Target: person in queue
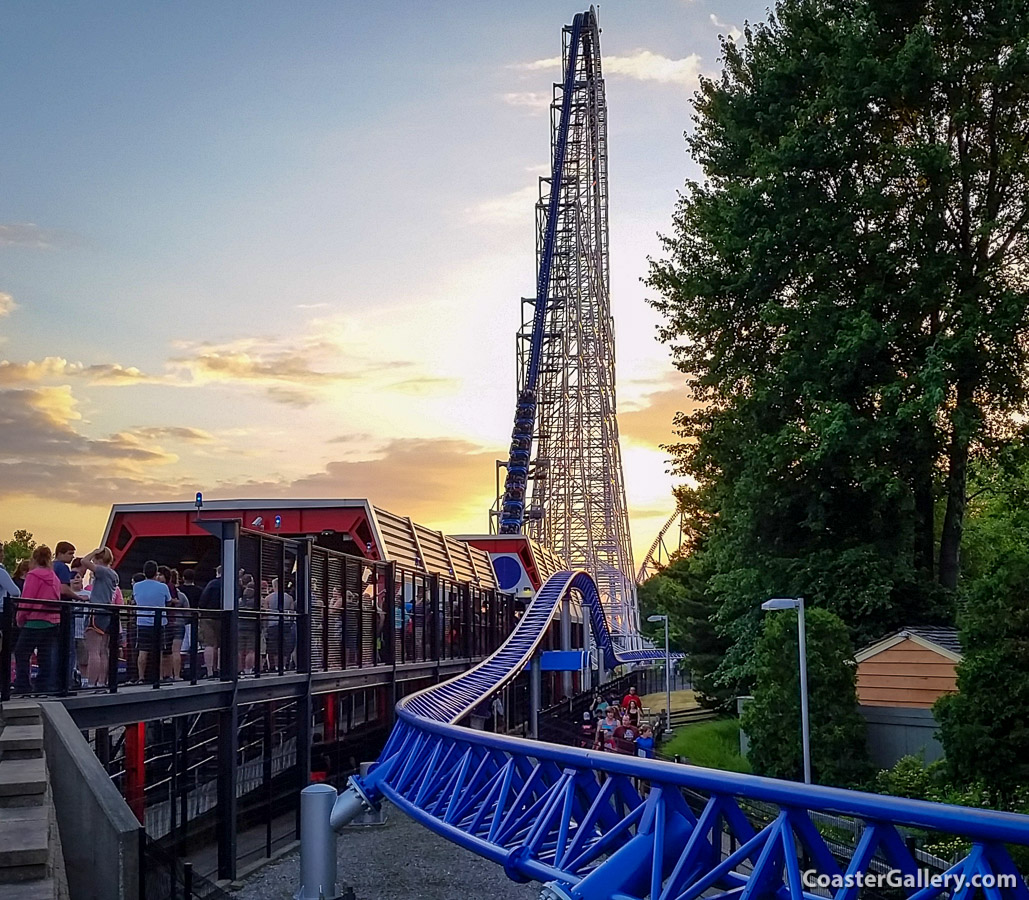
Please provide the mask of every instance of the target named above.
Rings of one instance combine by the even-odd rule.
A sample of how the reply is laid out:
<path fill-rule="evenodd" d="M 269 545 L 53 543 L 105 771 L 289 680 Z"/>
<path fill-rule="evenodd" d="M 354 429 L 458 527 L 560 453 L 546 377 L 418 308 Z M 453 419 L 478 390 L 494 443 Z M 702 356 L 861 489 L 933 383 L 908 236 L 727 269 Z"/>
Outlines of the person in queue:
<path fill-rule="evenodd" d="M 629 692 L 622 698 L 621 708 L 623 712 L 629 707 L 630 702 L 635 702 L 637 709 L 641 709 L 643 705 L 642 701 L 637 692 L 637 687 L 634 685 L 629 687 Z"/>
<path fill-rule="evenodd" d="M 14 570 L 11 574 L 12 579 L 20 591 L 24 589 L 25 577 L 34 564 L 31 559 L 22 559 L 17 564 Z"/>
<path fill-rule="evenodd" d="M 14 652 L 16 669 L 14 690 L 19 693 L 31 692 L 30 674 L 31 656 L 35 650 L 39 668 L 35 688 L 42 693 L 52 693 L 57 691 L 58 657 L 57 634 L 60 615 L 58 604 L 51 602 L 34 603 L 33 600 L 46 601 L 60 601 L 64 586 L 54 568 L 54 555 L 48 546 L 40 545 L 33 550 L 32 557 L 34 567 L 27 573 L 17 615 L 17 624 L 20 630 Z"/>
<path fill-rule="evenodd" d="M 197 606 L 202 610 L 199 628 L 201 641 L 204 647 L 205 668 L 210 678 L 220 678 L 219 665 L 219 650 L 221 642 L 221 620 L 218 614 L 222 608 L 222 568 L 219 564 L 215 571 L 215 578 L 207 582 L 200 594 Z"/>
<path fill-rule="evenodd" d="M 272 579 L 270 589 L 262 600 L 262 606 L 267 611 L 268 623 L 265 633 L 266 647 L 270 670 L 278 670 L 280 663 L 279 652 L 281 640 L 282 646 L 282 657 L 281 661 L 283 668 L 290 668 L 291 659 L 296 646 L 296 629 L 295 620 L 289 615 L 283 616 L 280 623 L 279 611 L 287 614 L 295 612 L 295 601 L 291 594 L 279 589 L 279 581 L 277 577 Z"/>
<path fill-rule="evenodd" d="M 188 614 L 180 612 L 169 612 L 167 634 L 164 638 L 162 650 L 162 680 L 177 681 L 181 676 L 181 650 L 185 637 Z M 189 607 L 188 597 L 178 589 L 178 570 L 165 566 L 159 566 L 159 580 L 163 579 L 169 590 L 170 598 L 168 606 L 178 610 Z"/>
<path fill-rule="evenodd" d="M 639 733 L 635 741 L 636 755 L 643 758 L 653 759 L 655 743 L 652 726 L 646 723 L 640 726 Z"/>
<path fill-rule="evenodd" d="M 160 622 L 162 629 L 167 623 L 166 615 L 163 611 L 168 605 L 171 598 L 168 586 L 158 580 L 158 563 L 149 559 L 144 565 L 143 570 L 144 579 L 134 586 L 133 595 L 135 606 L 163 610 L 159 612 L 138 612 L 137 617 L 137 668 L 139 680 L 146 680 L 148 676 L 148 665 L 151 659 L 151 654 L 155 654 L 156 675 L 160 675 L 160 661 L 162 648 L 157 645 L 157 615 L 161 616 Z"/>
<path fill-rule="evenodd" d="M 107 686 L 109 656 L 109 631 L 112 617 L 109 611 L 91 608 L 87 618 L 85 630 L 86 662 L 86 679 L 89 685 L 98 688 Z M 92 573 L 92 582 L 89 590 L 91 603 L 109 605 L 120 605 L 123 601 L 117 573 L 111 566 L 113 562 L 113 553 L 108 547 L 100 547 L 81 559 L 84 569 Z"/>
<path fill-rule="evenodd" d="M 619 723 L 616 717 L 614 708 L 609 706 L 606 710 L 604 718 L 598 723 L 594 747 L 597 749 L 615 750 L 615 731 L 619 727 Z"/>
<path fill-rule="evenodd" d="M 639 725 L 640 714 L 641 710 L 635 700 L 631 700 L 625 707 L 624 715 L 628 715 L 632 725 L 638 727 Z"/>
<path fill-rule="evenodd" d="M 628 713 L 622 715 L 621 724 L 614 730 L 614 749 L 618 752 L 625 754 L 635 754 L 635 742 L 637 735 L 637 727 L 632 723 Z"/>
<path fill-rule="evenodd" d="M 0 565 L 0 610 L 5 609 L 8 597 L 12 600 L 21 596 L 21 586 L 19 586 L 5 568 Z M 2 544 L 0 544 L 0 551 L 2 551 Z M 0 557 L 2 557 L 2 552 L 0 552 Z"/>

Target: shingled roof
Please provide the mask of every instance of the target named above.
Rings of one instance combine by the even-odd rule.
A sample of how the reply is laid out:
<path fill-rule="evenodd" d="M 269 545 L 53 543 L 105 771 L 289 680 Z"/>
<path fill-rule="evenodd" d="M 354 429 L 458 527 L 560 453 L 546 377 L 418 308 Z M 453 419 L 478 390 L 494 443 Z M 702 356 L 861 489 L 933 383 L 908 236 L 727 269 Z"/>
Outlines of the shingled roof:
<path fill-rule="evenodd" d="M 860 649 L 855 656 L 858 662 L 886 649 L 908 638 L 924 645 L 937 648 L 946 654 L 958 657 L 962 656 L 962 649 L 958 629 L 948 626 L 910 625 L 899 629 Z"/>

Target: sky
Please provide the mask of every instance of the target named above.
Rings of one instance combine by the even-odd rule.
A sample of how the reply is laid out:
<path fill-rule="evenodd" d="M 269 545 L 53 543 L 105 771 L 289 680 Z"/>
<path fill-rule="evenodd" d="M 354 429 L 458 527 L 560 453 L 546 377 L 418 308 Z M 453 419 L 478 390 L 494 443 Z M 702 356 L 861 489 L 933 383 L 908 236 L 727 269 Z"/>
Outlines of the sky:
<path fill-rule="evenodd" d="M 580 8 L 551 2 L 222 2 L 125 0 L 94 4 L 21 0 L 0 6 L 0 260 L 0 539 L 25 527 L 42 543 L 68 539 L 83 551 L 99 544 L 112 502 L 245 498 L 367 497 L 380 507 L 450 533 L 485 532 L 495 486 L 495 461 L 507 455 L 515 398 L 515 336 L 522 298 L 535 289 L 535 201 L 549 162 L 549 101 L 560 72 L 561 30 Z M 685 376 L 673 369 L 642 279 L 670 224 L 678 190 L 700 174 L 683 142 L 699 77 L 719 72 L 719 38 L 765 17 L 765 4 L 744 0 L 615 0 L 599 7 L 609 126 L 611 290 L 616 335 L 619 422 L 634 551 L 640 561 L 674 506 L 668 452 L 674 414 L 689 404 Z"/>

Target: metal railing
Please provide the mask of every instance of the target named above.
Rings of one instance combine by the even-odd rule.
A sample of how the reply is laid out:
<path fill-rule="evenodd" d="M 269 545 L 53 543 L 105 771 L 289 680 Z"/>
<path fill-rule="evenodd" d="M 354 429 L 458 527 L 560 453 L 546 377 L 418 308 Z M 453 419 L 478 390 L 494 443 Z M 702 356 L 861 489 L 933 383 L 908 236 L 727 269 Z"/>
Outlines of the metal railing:
<path fill-rule="evenodd" d="M 233 560 L 237 563 L 230 609 L 137 606 L 132 603 L 104 604 L 84 600 L 50 600 L 27 598 L 6 602 L 0 621 L 0 699 L 7 700 L 14 694 L 67 696 L 82 688 L 89 672 L 88 687 L 115 693 L 123 686 L 145 684 L 156 690 L 171 679 L 167 661 L 177 654 L 180 662 L 170 667 L 192 685 L 205 676 L 231 682 L 241 677 L 344 671 L 374 667 L 481 658 L 500 645 L 516 621 L 513 597 L 495 590 L 391 563 L 371 561 L 288 539 L 243 530 Z"/>

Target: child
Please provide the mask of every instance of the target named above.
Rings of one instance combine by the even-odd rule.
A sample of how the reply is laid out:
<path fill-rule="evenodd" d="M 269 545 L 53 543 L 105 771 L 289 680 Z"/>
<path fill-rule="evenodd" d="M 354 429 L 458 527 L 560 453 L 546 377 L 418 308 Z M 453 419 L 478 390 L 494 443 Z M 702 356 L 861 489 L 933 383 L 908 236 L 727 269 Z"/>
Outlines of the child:
<path fill-rule="evenodd" d="M 635 743 L 637 756 L 650 759 L 654 758 L 654 740 L 652 728 L 649 724 L 645 724 L 640 727 L 639 733 Z"/>

